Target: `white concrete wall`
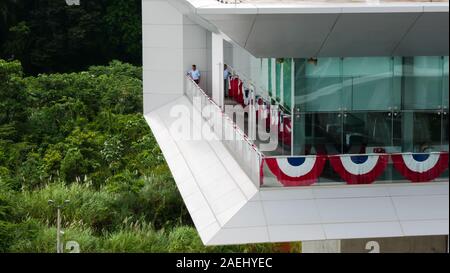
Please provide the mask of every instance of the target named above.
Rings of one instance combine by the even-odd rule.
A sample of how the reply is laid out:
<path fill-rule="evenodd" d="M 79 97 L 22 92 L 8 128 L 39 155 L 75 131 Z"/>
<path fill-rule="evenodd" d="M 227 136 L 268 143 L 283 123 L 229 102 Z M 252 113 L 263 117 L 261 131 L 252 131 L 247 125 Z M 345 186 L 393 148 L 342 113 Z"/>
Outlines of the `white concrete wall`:
<path fill-rule="evenodd" d="M 184 79 L 186 72 L 190 69 L 192 64 L 196 64 L 202 75 L 201 86 L 204 90 L 211 90 L 211 63 L 210 59 L 211 51 L 211 33 L 202 27 L 194 23 L 173 6 L 166 0 L 142 0 L 143 59 L 143 76 L 144 114 L 152 111 L 172 101 L 184 93 Z"/>
<path fill-rule="evenodd" d="M 224 63 L 232 67 L 234 67 L 233 56 L 233 45 L 230 43 L 226 41 L 224 41 Z"/>
<path fill-rule="evenodd" d="M 240 73 L 245 75 L 246 77 L 250 77 L 252 73 L 251 72 L 251 67 L 252 59 L 256 58 L 253 56 L 248 52 L 244 49 L 237 45 L 233 45 L 233 67 L 238 70 L 239 70 Z"/>
<path fill-rule="evenodd" d="M 239 74 L 248 79 L 257 87 L 257 93 L 268 96 L 267 87 L 268 77 L 267 60 L 264 67 L 264 62 L 262 63 L 261 59 L 255 57 L 248 52 L 237 44 L 233 44 L 231 49 L 225 49 L 227 59 L 232 58 L 230 64 Z"/>
<path fill-rule="evenodd" d="M 183 94 L 183 87 L 184 83 L 183 78 L 183 17 L 181 13 L 164 0 L 142 0 L 143 61 L 143 72 L 144 84 L 143 88 L 144 98 L 144 114 L 149 112 L 169 102 Z"/>
<path fill-rule="evenodd" d="M 196 64 L 201 73 L 201 77 L 200 86 L 204 91 L 210 90 L 211 82 L 211 63 L 210 59 L 211 49 L 211 33 L 191 20 L 187 16 L 183 16 L 183 42 L 184 46 L 183 55 L 183 67 L 186 72 L 191 69 L 192 64 Z"/>

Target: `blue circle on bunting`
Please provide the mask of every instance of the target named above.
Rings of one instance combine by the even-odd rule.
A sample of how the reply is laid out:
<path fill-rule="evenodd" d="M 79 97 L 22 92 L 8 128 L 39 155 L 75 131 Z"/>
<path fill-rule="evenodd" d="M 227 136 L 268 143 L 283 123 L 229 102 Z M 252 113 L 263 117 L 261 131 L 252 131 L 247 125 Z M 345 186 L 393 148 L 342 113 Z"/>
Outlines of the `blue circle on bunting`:
<path fill-rule="evenodd" d="M 305 157 L 288 157 L 287 160 L 290 165 L 294 166 L 298 166 L 302 165 L 305 161 Z"/>
<path fill-rule="evenodd" d="M 365 163 L 368 159 L 368 156 L 351 156 L 350 158 L 353 163 L 357 164 L 361 164 Z"/>
<path fill-rule="evenodd" d="M 415 161 L 422 162 L 428 159 L 430 155 L 428 154 L 412 154 L 412 156 Z"/>

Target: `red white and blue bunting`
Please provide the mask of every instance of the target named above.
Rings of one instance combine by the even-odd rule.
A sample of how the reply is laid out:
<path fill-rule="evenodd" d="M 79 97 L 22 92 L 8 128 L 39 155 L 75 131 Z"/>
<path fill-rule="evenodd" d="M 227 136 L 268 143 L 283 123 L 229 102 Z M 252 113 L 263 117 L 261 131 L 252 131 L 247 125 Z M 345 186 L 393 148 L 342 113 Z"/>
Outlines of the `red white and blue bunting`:
<path fill-rule="evenodd" d="M 310 186 L 317 182 L 324 169 L 327 158 L 333 170 L 348 184 L 370 184 L 377 180 L 383 173 L 389 162 L 389 158 L 391 158 L 393 167 L 403 176 L 407 179 L 413 182 L 426 182 L 431 181 L 441 176 L 449 166 L 448 152 L 437 152 L 435 153 L 422 153 L 418 154 L 410 153 L 386 154 L 338 155 L 318 155 L 264 158 L 260 167 L 261 185 L 265 184 L 264 166 L 267 166 L 280 185 L 287 187 L 294 186 Z"/>
<path fill-rule="evenodd" d="M 433 180 L 441 175 L 448 167 L 448 152 L 443 152 L 441 153 L 426 153 L 414 154 L 410 153 L 404 154 L 392 154 L 391 156 L 394 168 L 406 178 L 413 182 L 425 182 Z"/>
<path fill-rule="evenodd" d="M 302 156 L 298 157 L 292 157 L 270 158 L 264 159 L 268 167 L 278 180 L 284 186 L 308 186 L 314 184 L 322 173 L 326 160 L 326 156 Z"/>
<path fill-rule="evenodd" d="M 330 156 L 329 159 L 330 163 L 333 168 L 340 176 L 344 180 L 349 184 L 371 184 L 382 174 L 388 163 L 389 155 L 382 155 L 375 154 L 373 155 L 342 155 Z"/>

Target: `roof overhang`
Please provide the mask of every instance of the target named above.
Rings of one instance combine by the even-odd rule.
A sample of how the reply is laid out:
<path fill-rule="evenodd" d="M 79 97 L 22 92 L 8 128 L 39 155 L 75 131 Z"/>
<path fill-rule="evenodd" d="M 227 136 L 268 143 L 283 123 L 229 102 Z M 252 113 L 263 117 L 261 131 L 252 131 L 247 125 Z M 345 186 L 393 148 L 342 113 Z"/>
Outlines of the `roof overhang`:
<path fill-rule="evenodd" d="M 245 3 L 236 5 L 222 4 L 213 0 L 171 0 L 185 3 L 191 16 L 196 17 L 211 25 L 256 57 L 337 57 L 376 56 L 436 56 L 449 55 L 449 6 L 448 2 L 373 3 L 308 3 L 302 2 L 282 3 Z"/>

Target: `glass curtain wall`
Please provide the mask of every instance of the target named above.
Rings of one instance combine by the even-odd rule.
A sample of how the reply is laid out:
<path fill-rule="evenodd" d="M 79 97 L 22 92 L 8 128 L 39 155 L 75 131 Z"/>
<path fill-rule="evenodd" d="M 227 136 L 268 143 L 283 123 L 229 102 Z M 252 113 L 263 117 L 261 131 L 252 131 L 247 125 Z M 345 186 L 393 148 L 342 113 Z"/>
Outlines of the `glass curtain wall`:
<path fill-rule="evenodd" d="M 425 148 L 435 151 L 448 151 L 449 61 L 448 55 L 434 57 L 378 57 L 295 59 L 263 59 L 261 62 L 268 71 L 265 73 L 269 95 L 288 113 L 293 109 L 293 155 L 315 154 L 321 152 L 328 154 L 365 153 L 377 151 L 394 152 L 421 152 Z"/>
<path fill-rule="evenodd" d="M 295 59 L 294 138 L 294 154 L 298 155 L 324 153 L 329 154 L 351 154 L 381 152 L 411 152 L 448 151 L 448 56 L 443 57 L 381 57 L 359 58 L 320 58 L 316 60 Z"/>
<path fill-rule="evenodd" d="M 292 155 L 337 154 L 357 154 L 411 152 L 415 153 L 449 151 L 448 117 L 449 97 L 449 56 L 417 56 L 415 57 L 371 57 L 296 59 L 264 59 L 261 63 L 267 63 L 267 81 L 268 91 L 272 98 L 286 109 L 292 116 L 292 146 L 282 151 L 290 151 Z M 448 170 L 444 175 L 448 177 Z"/>

